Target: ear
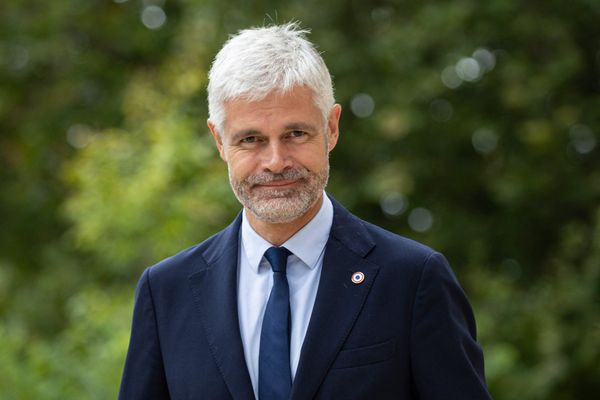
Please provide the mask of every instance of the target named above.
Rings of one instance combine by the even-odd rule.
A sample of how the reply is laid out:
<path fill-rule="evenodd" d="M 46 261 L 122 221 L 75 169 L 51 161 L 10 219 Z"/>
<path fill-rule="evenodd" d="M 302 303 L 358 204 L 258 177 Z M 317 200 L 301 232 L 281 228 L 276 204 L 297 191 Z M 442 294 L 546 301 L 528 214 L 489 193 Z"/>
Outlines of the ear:
<path fill-rule="evenodd" d="M 341 104 L 335 104 L 332 108 L 329 115 L 328 120 L 328 131 L 327 133 L 329 138 L 328 143 L 328 151 L 331 152 L 336 145 L 339 137 L 339 122 L 342 109 Z"/>
<path fill-rule="evenodd" d="M 215 124 L 209 119 L 207 119 L 207 125 L 214 139 L 219 152 L 221 158 L 225 161 L 227 161 L 224 150 L 223 142 L 222 141 L 222 137 L 220 133 L 217 129 Z"/>

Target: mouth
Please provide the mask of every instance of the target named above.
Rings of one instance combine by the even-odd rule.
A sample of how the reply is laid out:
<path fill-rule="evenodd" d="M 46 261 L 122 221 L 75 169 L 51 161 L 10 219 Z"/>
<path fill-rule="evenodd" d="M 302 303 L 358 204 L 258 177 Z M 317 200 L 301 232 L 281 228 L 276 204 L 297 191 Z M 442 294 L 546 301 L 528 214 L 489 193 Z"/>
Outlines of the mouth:
<path fill-rule="evenodd" d="M 298 183 L 298 180 L 274 180 L 276 181 L 272 181 L 255 185 L 256 188 L 275 189 L 282 189 L 294 186 Z"/>

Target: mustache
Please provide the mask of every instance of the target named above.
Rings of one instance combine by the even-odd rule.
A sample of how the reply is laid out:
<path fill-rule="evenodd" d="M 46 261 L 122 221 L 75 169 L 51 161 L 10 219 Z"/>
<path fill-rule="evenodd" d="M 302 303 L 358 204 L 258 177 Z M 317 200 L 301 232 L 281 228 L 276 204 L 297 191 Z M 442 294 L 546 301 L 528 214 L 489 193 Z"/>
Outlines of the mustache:
<path fill-rule="evenodd" d="M 299 168 L 295 169 L 289 169 L 279 173 L 264 172 L 254 175 L 252 175 L 245 179 L 246 182 L 252 185 L 256 185 L 265 184 L 278 181 L 289 180 L 296 180 L 305 179 L 309 177 L 309 171 L 304 168 Z"/>

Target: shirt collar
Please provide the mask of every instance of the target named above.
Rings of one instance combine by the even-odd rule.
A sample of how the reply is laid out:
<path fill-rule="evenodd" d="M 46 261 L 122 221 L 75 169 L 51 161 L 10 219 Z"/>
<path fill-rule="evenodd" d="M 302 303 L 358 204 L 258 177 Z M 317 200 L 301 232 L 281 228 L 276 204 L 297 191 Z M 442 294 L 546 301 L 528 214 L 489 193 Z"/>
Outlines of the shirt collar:
<path fill-rule="evenodd" d="M 327 242 L 333 221 L 333 205 L 327 195 L 323 192 L 323 202 L 319 211 L 304 227 L 297 232 L 282 245 L 289 250 L 308 267 L 311 269 L 315 268 Z M 273 245 L 260 236 L 251 226 L 246 216 L 246 211 L 245 209 L 242 216 L 241 237 L 241 245 L 252 270 L 257 273 L 261 261 L 265 251 Z"/>

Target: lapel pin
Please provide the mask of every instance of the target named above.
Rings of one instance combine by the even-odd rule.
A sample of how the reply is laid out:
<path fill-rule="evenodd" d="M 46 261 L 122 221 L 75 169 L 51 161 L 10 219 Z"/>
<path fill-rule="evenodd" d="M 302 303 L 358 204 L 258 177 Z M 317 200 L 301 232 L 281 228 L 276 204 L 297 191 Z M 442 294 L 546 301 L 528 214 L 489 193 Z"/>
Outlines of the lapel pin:
<path fill-rule="evenodd" d="M 354 284 L 359 284 L 363 282 L 365 278 L 364 274 L 361 272 L 356 272 L 352 274 L 352 278 L 351 279 Z"/>

